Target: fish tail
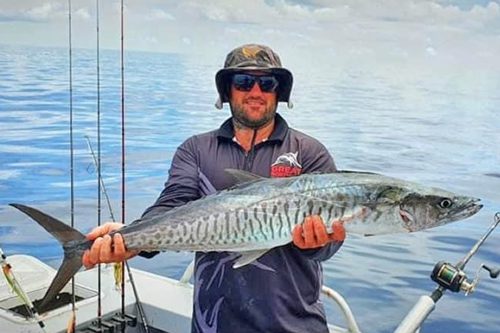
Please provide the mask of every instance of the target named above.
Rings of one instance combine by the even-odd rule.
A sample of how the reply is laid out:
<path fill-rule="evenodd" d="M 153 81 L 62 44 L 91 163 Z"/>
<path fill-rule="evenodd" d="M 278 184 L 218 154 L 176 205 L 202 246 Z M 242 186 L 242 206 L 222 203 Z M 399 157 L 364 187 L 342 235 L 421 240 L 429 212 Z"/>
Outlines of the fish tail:
<path fill-rule="evenodd" d="M 85 242 L 86 238 L 82 233 L 68 225 L 34 208 L 20 204 L 9 204 L 29 216 L 56 238 L 63 247 L 64 251 L 64 258 L 62 264 L 46 293 L 37 308 L 39 313 L 43 312 L 48 304 L 53 300 L 82 266 L 81 257 L 86 248 L 90 247 L 90 242 Z"/>

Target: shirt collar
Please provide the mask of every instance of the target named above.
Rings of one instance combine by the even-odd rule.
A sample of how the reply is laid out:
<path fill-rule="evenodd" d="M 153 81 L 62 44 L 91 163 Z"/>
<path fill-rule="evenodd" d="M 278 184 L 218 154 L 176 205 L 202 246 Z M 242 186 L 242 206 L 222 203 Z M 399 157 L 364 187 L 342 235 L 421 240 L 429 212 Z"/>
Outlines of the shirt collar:
<path fill-rule="evenodd" d="M 276 113 L 275 120 L 275 124 L 274 129 L 270 137 L 266 140 L 267 142 L 272 141 L 278 141 L 280 142 L 284 141 L 287 132 L 289 128 L 287 123 L 284 118 L 280 115 Z M 217 137 L 225 139 L 232 140 L 234 136 L 234 130 L 232 121 L 232 117 L 224 122 L 220 127 L 217 132 Z"/>

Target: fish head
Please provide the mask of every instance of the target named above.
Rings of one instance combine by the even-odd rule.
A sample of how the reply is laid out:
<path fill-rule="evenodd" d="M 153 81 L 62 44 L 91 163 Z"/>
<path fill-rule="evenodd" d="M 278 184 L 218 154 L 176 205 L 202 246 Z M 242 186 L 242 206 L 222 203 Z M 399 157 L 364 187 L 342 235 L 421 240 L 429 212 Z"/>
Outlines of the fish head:
<path fill-rule="evenodd" d="M 431 228 L 467 218 L 477 213 L 484 206 L 479 203 L 480 199 L 466 196 L 461 196 L 445 191 L 437 189 L 433 189 L 425 193 L 421 193 L 413 191 L 408 191 L 401 200 L 397 209 L 397 213 L 403 223 L 403 226 L 407 231 L 412 232 Z"/>

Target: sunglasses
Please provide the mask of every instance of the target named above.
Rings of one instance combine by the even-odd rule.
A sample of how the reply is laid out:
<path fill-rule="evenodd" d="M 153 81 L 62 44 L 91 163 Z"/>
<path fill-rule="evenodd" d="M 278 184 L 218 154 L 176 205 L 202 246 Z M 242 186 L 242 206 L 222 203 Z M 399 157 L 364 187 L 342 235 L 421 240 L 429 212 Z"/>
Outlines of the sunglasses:
<path fill-rule="evenodd" d="M 279 82 L 276 77 L 271 75 L 265 76 L 259 76 L 247 74 L 235 74 L 232 78 L 232 84 L 236 90 L 241 91 L 247 92 L 251 90 L 257 81 L 261 91 L 265 93 L 271 93 L 276 91 L 279 85 Z"/>

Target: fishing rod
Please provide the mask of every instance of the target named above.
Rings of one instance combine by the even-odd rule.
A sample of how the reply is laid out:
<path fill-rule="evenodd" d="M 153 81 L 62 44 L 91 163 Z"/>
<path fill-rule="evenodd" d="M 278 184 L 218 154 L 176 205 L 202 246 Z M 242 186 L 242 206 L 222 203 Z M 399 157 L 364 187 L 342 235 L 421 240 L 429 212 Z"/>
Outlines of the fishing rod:
<path fill-rule="evenodd" d="M 97 179 L 97 226 L 101 226 L 101 177 L 101 121 L 100 98 L 100 43 L 99 36 L 100 38 L 99 19 L 99 0 L 96 0 L 96 112 L 97 150 L 97 161 L 96 159 Z M 97 268 L 98 272 L 98 289 L 97 312 L 97 322 L 99 327 L 102 325 L 102 293 L 101 286 L 102 280 L 101 267 L 100 263 Z"/>
<path fill-rule="evenodd" d="M 43 332 L 46 332 L 45 328 L 45 324 L 40 317 L 34 305 L 27 294 L 23 289 L 21 285 L 13 273 L 12 266 L 8 263 L 7 258 L 1 247 L 0 249 L 0 263 L 2 270 L 7 282 L 12 289 L 16 294 L 22 301 L 27 311 L 29 316 L 36 321 Z"/>
<path fill-rule="evenodd" d="M 125 93 L 124 86 L 125 82 L 124 71 L 124 2 L 125 1 L 121 0 L 120 13 L 120 27 L 121 31 L 120 36 L 121 41 L 120 44 L 121 86 L 121 156 L 122 154 L 121 163 L 121 180 L 122 188 L 121 192 L 122 196 L 121 201 L 121 223 L 124 224 L 126 219 L 125 214 L 125 187 L 126 183 L 125 178 L 125 113 Z M 122 305 L 122 319 L 126 318 L 125 317 L 125 273 L 122 268 L 121 275 L 121 289 L 122 293 L 121 297 Z"/>
<path fill-rule="evenodd" d="M 143 324 L 143 327 L 146 333 L 149 333 L 149 327 L 147 321 L 146 315 L 141 302 L 130 267 L 127 261 L 124 261 L 125 265 L 135 298 L 138 311 L 140 317 Z M 101 173 L 100 175 L 99 173 L 98 178 L 101 185 L 102 193 L 104 194 L 107 205 L 110 215 L 111 220 L 116 223 L 116 221 L 110 199 Z M 93 161 L 96 167 L 98 162 L 89 137 L 85 136 Z M 118 264 L 121 265 L 121 263 Z M 116 280 L 116 274 L 115 277 Z"/>
<path fill-rule="evenodd" d="M 438 287 L 432 292 L 430 296 L 426 295 L 421 297 L 396 329 L 395 333 L 410 333 L 419 332 L 421 325 L 435 308 L 436 304 L 446 291 L 458 292 L 463 291 L 467 295 L 471 294 L 475 289 L 479 282 L 480 273 L 483 269 L 489 272 L 489 278 L 496 279 L 500 274 L 500 268 L 494 268 L 483 263 L 479 267 L 473 280 L 469 281 L 463 269 L 470 260 L 477 252 L 486 240 L 500 223 L 500 211 L 494 215 L 494 220 L 486 232 L 474 245 L 471 249 L 458 263 L 454 265 L 445 261 L 441 261 L 436 264 L 431 274 L 431 279 L 438 284 Z"/>
<path fill-rule="evenodd" d="M 72 31 L 71 0 L 68 0 L 68 40 L 69 74 L 69 126 L 70 148 L 70 220 L 71 227 L 74 227 L 74 207 L 75 203 L 74 192 L 74 155 L 73 120 L 73 89 L 72 66 Z M 68 324 L 67 332 L 74 332 L 76 328 L 76 305 L 75 278 L 71 277 L 71 294 L 72 314 Z"/>
<path fill-rule="evenodd" d="M 107 191 L 102 177 L 101 166 L 101 125 L 100 98 L 100 61 L 99 52 L 100 48 L 99 41 L 99 0 L 96 0 L 96 8 L 97 52 L 96 56 L 97 60 L 97 158 L 94 151 L 89 137 L 86 136 L 87 143 L 97 170 L 98 186 L 98 202 L 97 206 L 98 214 L 98 225 L 101 226 L 101 194 L 104 194 L 108 207 L 112 221 L 116 221 Z M 137 290 L 128 262 L 126 261 L 115 265 L 115 280 L 117 280 L 117 275 L 120 275 L 121 286 L 122 310 L 122 318 L 125 318 L 125 295 L 124 291 L 125 285 L 125 275 L 123 269 L 124 264 L 127 270 L 129 279 L 132 285 L 135 298 L 139 314 L 141 317 L 145 332 L 149 333 L 149 329 L 142 305 L 139 298 Z M 123 51 L 123 0 L 121 3 L 121 52 L 122 101 L 122 146 L 124 143 L 124 84 Z M 98 308 L 98 323 L 100 327 L 102 320 L 101 293 L 99 289 Z M 99 264 L 98 269 L 98 285 L 100 290 L 101 282 L 101 267 Z M 124 146 L 122 148 L 122 176 L 124 176 Z M 124 223 L 124 198 L 122 197 L 122 223 Z M 123 190 L 121 195 L 124 196 L 124 178 L 122 181 Z"/>

